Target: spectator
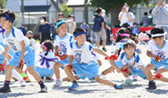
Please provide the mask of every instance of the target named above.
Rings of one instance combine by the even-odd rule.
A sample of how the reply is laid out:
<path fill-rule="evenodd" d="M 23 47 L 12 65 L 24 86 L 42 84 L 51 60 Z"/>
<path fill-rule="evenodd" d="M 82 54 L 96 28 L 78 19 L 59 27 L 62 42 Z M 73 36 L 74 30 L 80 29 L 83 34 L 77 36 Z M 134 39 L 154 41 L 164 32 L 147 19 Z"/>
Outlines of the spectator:
<path fill-rule="evenodd" d="M 105 23 L 104 18 L 102 16 L 102 9 L 103 8 L 100 7 L 96 8 L 96 12 L 95 16 L 93 20 L 94 21 L 93 28 L 92 29 L 95 35 L 96 40 L 96 44 L 99 49 L 100 43 L 100 36 L 102 38 L 103 42 L 102 43 L 103 45 L 102 50 L 106 52 L 107 51 L 105 47 L 106 43 L 106 36 Z"/>
<path fill-rule="evenodd" d="M 36 46 L 36 43 L 33 37 L 34 36 L 32 31 L 28 30 L 30 31 L 27 31 L 26 37 L 30 40 L 30 45 L 33 49 L 35 52 L 37 48 Z"/>
<path fill-rule="evenodd" d="M 51 40 L 50 33 L 50 24 L 46 21 L 46 17 L 44 16 L 43 15 L 40 19 L 41 24 L 39 26 L 40 40 L 40 44 L 44 41 L 48 39 L 49 40 Z"/>
<path fill-rule="evenodd" d="M 157 4 L 157 5 L 152 11 L 152 15 L 156 16 L 156 26 L 161 26 L 164 30 L 164 31 L 168 32 L 168 5 L 166 4 L 166 0 L 162 0 L 162 2 L 159 1 Z M 168 39 L 168 34 L 166 34 L 165 38 Z"/>
<path fill-rule="evenodd" d="M 61 12 L 59 12 L 58 15 L 57 21 L 59 19 L 63 19 L 64 18 L 64 14 Z"/>
<path fill-rule="evenodd" d="M 132 32 L 133 36 L 137 36 L 135 35 L 139 33 L 139 28 L 137 24 L 138 23 L 134 23 L 132 28 Z"/>
<path fill-rule="evenodd" d="M 70 34 L 74 34 L 73 33 L 76 27 L 76 22 L 74 21 L 75 19 L 74 15 L 69 15 L 68 17 L 70 18 L 67 20 L 69 28 L 68 26 L 68 31 Z"/>
<path fill-rule="evenodd" d="M 83 22 L 80 26 L 82 28 L 86 30 L 87 32 L 89 30 L 89 26 L 84 19 Z"/>
<path fill-rule="evenodd" d="M 141 20 L 141 24 L 145 27 L 148 27 L 150 22 L 150 21 L 148 17 L 148 13 L 146 12 L 144 12 L 144 15 Z"/>
<path fill-rule="evenodd" d="M 149 11 L 150 15 L 148 15 L 149 20 L 149 22 L 150 20 L 149 25 L 153 26 L 153 16 L 150 14 L 152 14 L 152 10 L 154 9 L 152 9 Z"/>
<path fill-rule="evenodd" d="M 120 22 L 120 26 L 121 26 L 126 23 L 128 23 L 131 27 L 133 23 L 135 18 L 134 14 L 131 12 L 129 12 L 129 7 L 127 3 L 125 3 L 123 7 L 121 12 L 119 13 L 118 18 Z"/>

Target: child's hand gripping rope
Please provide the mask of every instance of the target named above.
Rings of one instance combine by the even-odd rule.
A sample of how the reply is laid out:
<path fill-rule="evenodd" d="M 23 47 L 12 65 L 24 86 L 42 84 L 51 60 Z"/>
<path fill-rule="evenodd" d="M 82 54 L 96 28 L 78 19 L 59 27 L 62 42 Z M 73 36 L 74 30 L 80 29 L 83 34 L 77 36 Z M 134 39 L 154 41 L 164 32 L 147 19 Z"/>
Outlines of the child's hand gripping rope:
<path fill-rule="evenodd" d="M 160 79 L 162 77 L 164 77 L 160 74 L 156 74 L 153 79 L 153 80 Z"/>
<path fill-rule="evenodd" d="M 19 62 L 19 66 L 17 68 L 19 69 L 23 69 L 24 64 L 22 60 Z"/>
<path fill-rule="evenodd" d="M 59 60 L 65 60 L 67 57 L 68 56 L 63 54 L 62 56 L 59 51 L 55 53 L 55 56 L 57 56 L 61 59 Z"/>
<path fill-rule="evenodd" d="M 155 58 L 155 62 L 156 62 L 161 59 L 161 56 L 156 56 Z"/>
<path fill-rule="evenodd" d="M 105 57 L 105 60 L 109 59 L 108 58 L 112 60 L 117 60 L 117 56 L 116 55 L 112 55 L 109 57 Z"/>
<path fill-rule="evenodd" d="M 4 74 L 4 68 L 6 64 L 4 63 L 5 64 L 0 64 L 0 73 L 2 73 L 3 72 Z"/>
<path fill-rule="evenodd" d="M 71 63 L 70 65 L 69 63 L 68 68 L 71 70 L 74 68 Z"/>

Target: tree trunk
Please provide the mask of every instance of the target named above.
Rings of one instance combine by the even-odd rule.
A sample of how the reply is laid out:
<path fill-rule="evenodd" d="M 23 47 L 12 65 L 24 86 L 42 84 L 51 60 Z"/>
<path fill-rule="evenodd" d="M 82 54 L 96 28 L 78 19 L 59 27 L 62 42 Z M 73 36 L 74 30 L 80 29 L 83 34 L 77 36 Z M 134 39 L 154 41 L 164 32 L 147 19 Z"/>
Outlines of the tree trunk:
<path fill-rule="evenodd" d="M 117 6 L 112 9 L 111 10 L 111 23 L 113 27 L 114 25 L 114 27 L 119 25 L 120 23 L 120 21 L 118 19 L 119 12 L 121 11 L 121 8 Z"/>

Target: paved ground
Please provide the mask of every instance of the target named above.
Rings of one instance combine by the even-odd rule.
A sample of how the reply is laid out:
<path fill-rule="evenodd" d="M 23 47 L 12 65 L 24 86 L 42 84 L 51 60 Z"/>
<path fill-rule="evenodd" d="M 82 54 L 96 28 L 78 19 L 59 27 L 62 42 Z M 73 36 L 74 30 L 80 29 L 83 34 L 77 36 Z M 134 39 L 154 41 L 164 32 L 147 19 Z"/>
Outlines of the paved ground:
<path fill-rule="evenodd" d="M 49 90 L 49 92 L 47 93 L 42 93 L 44 94 L 38 93 L 40 89 L 40 88 L 36 81 L 30 76 L 32 82 L 31 83 L 27 83 L 27 86 L 25 87 L 20 87 L 20 86 L 19 82 L 12 81 L 10 86 L 11 86 L 12 93 L 1 94 L 0 92 L 0 98 L 46 98 L 102 98 L 100 97 L 107 98 L 111 98 L 109 97 L 116 98 L 139 98 L 137 97 L 144 98 L 167 98 L 168 94 L 168 83 L 166 83 L 158 81 L 156 82 L 158 87 L 158 89 L 154 90 L 146 90 L 145 88 L 147 87 L 148 83 L 148 81 L 147 80 L 143 80 L 140 78 L 139 77 L 137 82 L 133 82 L 133 84 L 129 86 L 124 86 L 124 89 L 122 90 L 117 90 L 112 87 L 107 86 L 102 84 L 99 84 L 95 82 L 91 82 L 86 79 L 87 80 L 80 80 L 79 83 L 80 87 L 79 90 L 75 91 L 68 91 L 68 88 L 71 84 L 71 82 L 63 82 L 63 83 L 62 87 L 53 87 L 54 82 L 45 82 Z M 111 73 L 106 76 L 107 78 L 115 83 L 122 83 L 124 82 L 124 78 L 122 75 L 115 72 L 116 73 Z M 146 55 L 146 45 L 145 47 L 144 45 L 139 47 L 141 48 L 143 53 L 142 54 L 143 60 L 145 64 L 149 63 L 149 59 Z M 101 59 L 103 64 L 101 68 L 100 67 L 100 72 L 110 66 L 108 62 L 104 60 L 104 57 L 100 56 Z M 3 75 L 0 75 L 0 87 L 4 86 L 3 85 L 4 77 Z M 107 46 L 108 52 L 109 55 L 111 52 L 111 47 L 109 46 Z M 61 76 L 64 77 L 66 76 L 63 70 L 61 70 Z M 165 73 L 164 76 L 168 76 L 168 73 Z M 39 51 L 36 52 L 39 53 Z"/>

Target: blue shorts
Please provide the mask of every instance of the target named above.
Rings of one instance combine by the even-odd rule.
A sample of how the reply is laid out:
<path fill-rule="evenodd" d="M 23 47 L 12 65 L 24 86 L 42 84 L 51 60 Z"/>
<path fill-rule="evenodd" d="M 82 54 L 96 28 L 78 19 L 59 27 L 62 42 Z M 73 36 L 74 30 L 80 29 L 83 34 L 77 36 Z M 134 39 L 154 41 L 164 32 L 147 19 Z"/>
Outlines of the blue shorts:
<path fill-rule="evenodd" d="M 13 58 L 14 52 L 14 51 L 10 49 L 9 53 Z M 0 43 L 0 45 L 4 47 L 4 49 L 7 48 L 5 47 L 7 46 L 2 43 Z M 3 56 L 4 55 L 0 54 L 0 61 L 2 59 L 3 60 Z M 8 63 L 10 60 L 7 59 Z M 1 65 L 3 61 L 0 63 Z"/>
<path fill-rule="evenodd" d="M 115 63 L 117 66 L 121 68 L 123 64 L 121 60 L 120 61 L 116 61 Z"/>
<path fill-rule="evenodd" d="M 72 64 L 74 67 L 74 69 L 76 73 L 76 76 L 77 74 L 80 79 L 85 79 L 87 76 L 89 80 L 90 79 L 94 78 L 94 77 L 99 75 L 99 66 L 96 61 L 92 61 L 87 64 L 85 63 L 80 64 L 80 63 L 75 62 Z M 86 76 L 83 76 L 84 73 Z"/>
<path fill-rule="evenodd" d="M 52 68 L 51 70 L 48 68 L 40 68 L 36 66 L 34 68 L 37 73 L 42 77 L 49 77 L 53 75 L 54 75 L 54 70 Z"/>
<path fill-rule="evenodd" d="M 140 67 L 141 66 L 134 68 L 130 68 L 131 72 L 131 76 L 136 76 L 136 75 L 144 79 L 146 78 L 146 75 L 145 75 Z"/>
<path fill-rule="evenodd" d="M 35 53 L 33 49 L 28 45 L 25 50 L 25 53 L 28 52 L 24 57 L 25 61 L 23 61 L 27 63 L 25 64 L 28 66 L 34 66 L 35 62 Z M 10 60 L 9 65 L 11 65 L 17 67 L 20 61 L 20 58 L 22 51 L 18 52 L 16 52 L 13 57 L 11 61 Z"/>
<path fill-rule="evenodd" d="M 163 61 L 155 62 L 155 60 L 153 59 L 151 59 L 150 63 L 154 65 L 154 66 L 157 68 L 153 70 L 157 71 L 160 67 L 165 67 L 168 71 L 168 58 Z"/>
<path fill-rule="evenodd" d="M 67 64 L 69 64 L 69 58 L 65 58 L 67 59 L 60 61 L 62 60 L 58 61 L 58 62 L 62 64 L 64 66 L 60 68 L 62 68 Z"/>

